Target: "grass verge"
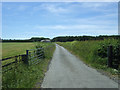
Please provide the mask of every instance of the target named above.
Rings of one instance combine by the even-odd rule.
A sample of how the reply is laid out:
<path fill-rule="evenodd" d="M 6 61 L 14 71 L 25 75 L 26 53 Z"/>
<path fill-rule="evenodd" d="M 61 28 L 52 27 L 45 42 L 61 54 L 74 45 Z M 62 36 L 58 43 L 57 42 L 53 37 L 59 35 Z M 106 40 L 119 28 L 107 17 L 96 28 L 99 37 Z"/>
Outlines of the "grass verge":
<path fill-rule="evenodd" d="M 102 58 L 98 56 L 98 49 L 99 49 L 101 45 L 107 45 L 112 44 L 110 45 L 115 45 L 117 44 L 117 40 L 113 39 L 105 39 L 107 40 L 95 41 L 81 41 L 65 42 L 58 42 L 56 43 L 64 47 L 68 50 L 73 54 L 80 58 L 83 62 L 89 66 L 90 66 L 98 70 L 102 70 L 104 73 L 108 73 L 114 77 L 114 76 L 117 77 L 118 75 L 118 70 L 112 68 L 108 68 L 107 65 L 107 58 Z"/>

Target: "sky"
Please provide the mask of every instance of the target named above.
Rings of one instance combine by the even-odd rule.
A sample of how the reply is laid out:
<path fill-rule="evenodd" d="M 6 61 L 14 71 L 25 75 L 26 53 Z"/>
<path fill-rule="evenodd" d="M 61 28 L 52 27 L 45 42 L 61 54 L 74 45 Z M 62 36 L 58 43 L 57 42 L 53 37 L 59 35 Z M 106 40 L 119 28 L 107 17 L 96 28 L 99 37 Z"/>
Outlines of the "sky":
<path fill-rule="evenodd" d="M 5 39 L 28 39 L 32 37 L 44 37 L 51 38 L 51 39 L 58 36 L 77 36 L 90 35 L 94 36 L 103 35 L 117 35 L 118 33 L 118 3 L 116 2 L 60 2 L 33 2 L 3 2 L 2 5 L 2 38 Z"/>

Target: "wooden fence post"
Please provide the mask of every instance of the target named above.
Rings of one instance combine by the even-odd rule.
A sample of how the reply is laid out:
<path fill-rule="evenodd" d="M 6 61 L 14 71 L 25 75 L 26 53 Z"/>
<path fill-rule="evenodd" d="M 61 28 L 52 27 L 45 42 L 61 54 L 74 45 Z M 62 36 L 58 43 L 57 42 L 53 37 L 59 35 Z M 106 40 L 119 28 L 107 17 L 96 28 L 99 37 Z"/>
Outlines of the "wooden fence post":
<path fill-rule="evenodd" d="M 22 55 L 22 61 L 26 64 L 28 64 L 28 56 L 29 50 L 26 50 L 26 55 Z"/>
<path fill-rule="evenodd" d="M 113 51 L 112 53 L 113 48 L 111 44 L 110 46 L 108 46 L 107 52 L 108 60 L 108 64 L 107 62 L 108 66 L 109 67 L 113 67 L 113 63 L 112 65 L 113 59 L 112 61 L 113 57 Z"/>
<path fill-rule="evenodd" d="M 34 49 L 34 56 L 35 58 L 35 54 L 36 54 Z"/>
<path fill-rule="evenodd" d="M 115 62 L 114 68 L 117 69 L 119 68 L 119 62 L 120 58 L 119 54 L 120 50 L 119 47 L 116 47 L 116 53 L 117 57 L 115 59 L 114 64 Z"/>
<path fill-rule="evenodd" d="M 26 50 L 26 61 L 25 59 L 26 63 L 27 65 L 28 63 L 28 58 L 29 60 L 28 54 L 29 56 L 29 50 Z"/>
<path fill-rule="evenodd" d="M 15 62 L 17 63 L 18 62 L 17 58 L 19 57 L 15 56 Z"/>
<path fill-rule="evenodd" d="M 15 56 L 15 67 L 17 68 L 18 59 L 17 58 L 19 57 Z"/>

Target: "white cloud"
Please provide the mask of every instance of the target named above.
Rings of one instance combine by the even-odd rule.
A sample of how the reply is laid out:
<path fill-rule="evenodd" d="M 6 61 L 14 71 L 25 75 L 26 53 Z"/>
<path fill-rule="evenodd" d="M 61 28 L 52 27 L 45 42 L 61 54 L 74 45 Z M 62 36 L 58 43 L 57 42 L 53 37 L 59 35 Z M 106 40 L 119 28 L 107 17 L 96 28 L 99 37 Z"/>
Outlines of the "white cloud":
<path fill-rule="evenodd" d="M 45 10 L 52 13 L 63 13 L 68 12 L 68 9 L 67 8 L 63 8 L 60 4 L 56 3 L 51 3 L 47 4 L 49 3 L 45 3 L 34 7 L 33 8 L 34 11 Z"/>
<path fill-rule="evenodd" d="M 81 31 L 88 30 L 96 30 L 97 33 L 97 30 L 117 30 L 117 27 L 115 26 L 111 26 L 97 25 L 61 25 L 47 26 L 40 26 L 38 25 L 34 27 L 34 29 L 39 30 L 73 30 L 74 33 L 74 30 L 83 30 Z"/>
<path fill-rule="evenodd" d="M 28 8 L 30 7 L 25 5 L 20 5 L 19 7 L 18 5 L 18 10 L 21 10 L 22 11 L 27 9 Z"/>
<path fill-rule="evenodd" d="M 68 10 L 64 8 L 63 8 L 59 6 L 55 5 L 51 4 L 53 5 L 48 4 L 50 5 L 46 4 L 44 4 L 43 7 L 48 11 L 53 13 L 57 13 L 66 12 Z"/>
<path fill-rule="evenodd" d="M 11 3 L 12 4 L 8 3 L 3 3 L 3 7 L 8 10 L 12 10 L 21 11 L 28 9 L 29 9 L 30 6 L 28 5 L 23 4 L 19 4 Z"/>
<path fill-rule="evenodd" d="M 76 36 L 85 35 L 96 35 L 94 36 L 99 35 L 117 35 L 118 33 L 118 27 L 114 26 L 110 26 L 98 25 L 50 25 L 46 26 L 38 25 L 33 28 L 34 32 L 30 31 L 26 34 L 34 35 L 37 36 L 35 35 L 44 36 L 50 37 L 52 38 L 56 36 L 67 36 L 65 35 L 69 36 L 72 35 L 70 36 L 74 36 L 78 35 Z"/>
<path fill-rule="evenodd" d="M 34 6 L 32 11 L 31 9 L 31 13 L 36 12 L 44 12 L 48 13 L 46 12 L 51 13 L 57 15 L 61 15 L 62 17 L 62 14 L 71 14 L 78 13 L 78 12 L 82 14 L 84 13 L 85 14 L 89 12 L 95 12 L 93 11 L 100 13 L 100 12 L 102 13 L 106 13 L 104 14 L 109 13 L 113 13 L 118 11 L 113 8 L 111 9 L 112 8 L 107 8 L 108 6 L 112 6 L 113 3 L 105 3 L 101 2 L 103 3 L 93 2 L 85 2 L 77 3 L 79 2 L 75 3 L 66 2 L 62 3 L 57 3 L 53 2 L 55 3 L 45 2 L 47 3 L 40 3 L 40 5 Z M 80 12 L 79 12 L 79 10 L 80 10 Z"/>
<path fill-rule="evenodd" d="M 60 25 L 56 25 L 54 26 L 35 26 L 35 29 L 46 29 L 44 30 L 48 29 L 46 30 L 51 29 L 67 29 L 67 26 Z"/>
<path fill-rule="evenodd" d="M 111 13 L 117 12 L 118 10 L 116 9 L 117 8 L 117 3 L 116 4 L 112 2 L 107 2 L 106 4 L 105 2 L 82 2 L 83 3 L 73 4 L 73 5 L 71 5 L 71 8 L 74 9 L 74 10 L 78 8 L 80 8 L 82 10 L 82 9 L 86 11 L 82 11 L 82 12 L 90 12 L 90 11 L 98 12 L 98 13 L 110 13 L 111 12 Z M 115 6 L 116 5 L 116 6 Z M 75 9 L 74 8 L 75 8 Z"/>
<path fill-rule="evenodd" d="M 87 3 L 89 2 L 85 2 L 83 3 L 82 3 L 81 7 L 86 8 L 92 8 L 96 9 L 94 8 L 105 7 L 107 6 L 111 3 L 101 3 L 95 2 L 91 2 Z"/>
<path fill-rule="evenodd" d="M 85 35 L 96 35 L 94 36 L 99 35 L 117 35 L 118 33 L 118 27 L 114 26 L 110 26 L 98 25 L 48 25 L 44 26 L 40 25 L 38 25 L 34 26 L 34 28 L 32 28 L 32 25 L 31 28 L 32 29 L 34 30 L 26 32 L 25 33 L 26 35 L 39 36 L 44 36 L 52 38 L 56 36 L 67 36 L 65 35 L 69 36 L 72 35 L 70 36 L 74 36 L 78 35 L 76 36 Z"/>

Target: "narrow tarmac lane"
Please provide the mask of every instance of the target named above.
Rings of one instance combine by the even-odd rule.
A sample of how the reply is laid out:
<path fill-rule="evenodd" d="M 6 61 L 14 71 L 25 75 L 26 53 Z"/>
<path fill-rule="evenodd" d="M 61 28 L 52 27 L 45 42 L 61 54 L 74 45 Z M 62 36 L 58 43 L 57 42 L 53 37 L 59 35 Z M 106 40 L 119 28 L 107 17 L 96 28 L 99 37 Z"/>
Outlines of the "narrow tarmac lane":
<path fill-rule="evenodd" d="M 91 68 L 87 66 L 75 56 L 73 55 L 64 48 L 56 44 L 56 49 L 53 56 L 51 63 L 49 67 L 49 69 L 46 74 L 41 87 L 44 88 L 118 88 L 118 84 L 112 80 L 98 72 L 94 69 Z"/>

